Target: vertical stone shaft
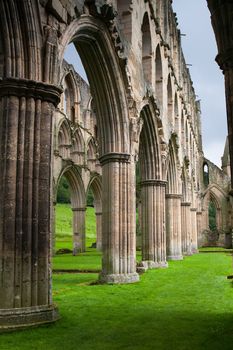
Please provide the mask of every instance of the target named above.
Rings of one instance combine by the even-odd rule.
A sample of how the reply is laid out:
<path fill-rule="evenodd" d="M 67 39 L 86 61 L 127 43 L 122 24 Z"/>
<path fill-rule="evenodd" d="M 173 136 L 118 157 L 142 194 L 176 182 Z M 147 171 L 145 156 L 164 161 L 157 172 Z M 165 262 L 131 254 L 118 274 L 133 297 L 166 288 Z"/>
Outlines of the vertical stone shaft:
<path fill-rule="evenodd" d="M 165 188 L 166 182 L 158 180 L 148 180 L 141 183 L 141 220 L 142 242 L 142 263 L 145 268 L 151 268 L 166 267 L 167 265 L 166 259 L 165 216 Z"/>
<path fill-rule="evenodd" d="M 192 253 L 197 253 L 198 251 L 198 247 L 197 230 L 197 214 L 196 216 L 197 209 L 195 208 L 191 208 L 190 210 L 191 216 L 191 220 L 192 236 L 191 240 L 192 242 Z"/>
<path fill-rule="evenodd" d="M 191 238 L 191 231 L 192 233 L 191 226 L 191 214 L 190 209 L 191 203 L 189 202 L 182 202 L 181 205 L 181 227 L 182 247 L 182 253 L 185 255 L 192 255 Z"/>
<path fill-rule="evenodd" d="M 166 194 L 166 216 L 167 232 L 166 236 L 167 246 L 167 258 L 171 260 L 183 260 L 182 254 L 181 231 L 181 195 L 177 194 Z"/>
<path fill-rule="evenodd" d="M 81 252 L 85 252 L 85 220 L 86 208 L 72 208 L 73 214 L 73 254 L 76 255 L 76 254 Z"/>
<path fill-rule="evenodd" d="M 197 236 L 198 246 L 200 246 L 199 242 L 201 241 L 202 225 L 202 211 L 197 211 L 196 216 L 197 214 Z"/>
<path fill-rule="evenodd" d="M 21 318 L 24 324 L 48 321 L 52 319 L 51 305 L 50 254 L 50 241 L 51 237 L 50 212 L 51 203 L 50 196 L 51 181 L 52 177 L 51 172 L 52 117 L 55 105 L 59 100 L 60 90 L 50 85 L 12 78 L 0 81 L 0 145 L 1 149 L 0 168 L 0 175 L 1 179 L 0 186 L 1 199 L 0 204 L 0 328 L 6 317 L 9 328 L 15 323 L 14 315 L 19 309 L 27 308 L 27 313 Z M 43 313 L 39 307 L 43 307 Z"/>
<path fill-rule="evenodd" d="M 101 251 L 102 249 L 102 212 L 97 212 L 95 213 L 96 217 L 96 248 Z"/>
<path fill-rule="evenodd" d="M 113 153 L 109 153 L 100 158 L 102 165 L 103 198 L 102 215 L 102 236 L 103 264 L 102 271 L 100 275 L 100 280 L 109 283 L 125 283 L 136 282 L 139 278 L 136 272 L 136 245 L 135 222 L 135 175 L 133 169 L 134 164 L 129 163 L 129 154 Z"/>

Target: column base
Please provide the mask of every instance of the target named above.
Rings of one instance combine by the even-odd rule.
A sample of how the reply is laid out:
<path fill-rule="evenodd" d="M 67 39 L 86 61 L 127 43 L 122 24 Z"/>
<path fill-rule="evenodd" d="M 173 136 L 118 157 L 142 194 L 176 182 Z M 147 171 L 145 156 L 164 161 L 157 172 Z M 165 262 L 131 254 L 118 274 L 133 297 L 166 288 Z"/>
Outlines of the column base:
<path fill-rule="evenodd" d="M 142 272 L 146 272 L 149 268 L 150 269 L 167 268 L 168 267 L 168 263 L 166 262 L 160 262 L 160 263 L 152 261 L 141 261 L 137 266 L 137 272 L 142 273 Z"/>
<path fill-rule="evenodd" d="M 192 248 L 192 254 L 196 254 L 199 253 L 199 252 L 198 248 Z"/>
<path fill-rule="evenodd" d="M 139 276 L 137 272 L 133 273 L 123 274 L 104 274 L 100 273 L 99 277 L 99 281 L 102 283 L 113 284 L 123 284 L 134 283 L 139 281 Z"/>
<path fill-rule="evenodd" d="M 183 260 L 183 256 L 181 255 L 170 255 L 172 256 L 167 256 L 167 259 L 170 260 L 178 261 L 179 260 Z"/>
<path fill-rule="evenodd" d="M 7 309 L 0 309 L 0 333 L 18 330 L 27 328 L 31 327 L 35 327 L 44 324 L 51 323 L 57 321 L 60 317 L 57 309 L 54 305 L 48 306 L 44 306 L 27 307 L 23 308 Z"/>

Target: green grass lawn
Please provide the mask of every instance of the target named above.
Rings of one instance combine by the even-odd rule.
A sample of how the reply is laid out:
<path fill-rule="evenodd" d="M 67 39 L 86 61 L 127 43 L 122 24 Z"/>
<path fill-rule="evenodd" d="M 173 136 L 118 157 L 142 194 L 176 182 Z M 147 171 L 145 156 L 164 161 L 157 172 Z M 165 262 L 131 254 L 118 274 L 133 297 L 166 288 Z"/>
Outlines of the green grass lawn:
<path fill-rule="evenodd" d="M 122 349 L 133 350 L 190 350 L 229 350 L 233 348 L 233 293 L 232 282 L 226 279 L 227 275 L 232 274 L 232 257 L 226 254 L 206 253 L 187 257 L 182 261 L 169 262 L 169 269 L 152 270 L 142 275 L 139 283 L 128 285 L 91 285 L 97 278 L 98 274 L 61 274 L 53 276 L 53 290 L 54 300 L 60 309 L 61 319 L 55 324 L 12 334 L 3 334 L 0 338 L 0 350 L 7 350 L 72 350 L 76 349 L 85 350 L 118 350 Z M 81 260 L 89 259 L 87 253 L 87 257 L 83 256 Z"/>
<path fill-rule="evenodd" d="M 56 237 L 55 250 L 66 248 L 72 250 L 73 246 L 72 229 L 72 212 L 70 204 L 64 204 L 58 203 L 56 206 L 56 227 L 55 225 L 56 233 Z M 91 247 L 92 243 L 96 242 L 96 228 L 95 211 L 93 207 L 87 207 L 86 214 L 86 247 Z"/>

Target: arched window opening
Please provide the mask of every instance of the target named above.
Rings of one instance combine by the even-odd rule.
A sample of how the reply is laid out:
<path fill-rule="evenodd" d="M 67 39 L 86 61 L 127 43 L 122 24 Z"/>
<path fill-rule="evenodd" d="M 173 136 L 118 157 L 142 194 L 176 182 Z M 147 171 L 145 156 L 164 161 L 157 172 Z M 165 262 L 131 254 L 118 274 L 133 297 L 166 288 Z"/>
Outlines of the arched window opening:
<path fill-rule="evenodd" d="M 169 74 L 168 78 L 167 87 L 167 113 L 170 126 L 170 128 L 173 128 L 174 124 L 173 117 L 173 102 L 172 87 L 171 78 Z"/>
<path fill-rule="evenodd" d="M 203 166 L 203 181 L 205 186 L 207 187 L 209 184 L 209 167 L 207 163 L 206 162 Z"/>
<path fill-rule="evenodd" d="M 71 140 L 70 129 L 69 131 L 69 126 L 66 120 L 64 120 L 60 127 L 58 135 L 58 145 L 59 155 L 64 159 L 70 159 Z"/>
<path fill-rule="evenodd" d="M 156 77 L 155 88 L 156 96 L 158 100 L 159 106 L 162 107 L 163 101 L 163 75 L 162 64 L 161 53 L 159 45 L 158 45 L 156 49 L 155 68 L 155 79 Z"/>
<path fill-rule="evenodd" d="M 142 65 L 143 69 L 144 77 L 147 83 L 152 84 L 152 54 L 151 37 L 149 20 L 147 12 L 144 16 L 141 31 L 142 29 Z"/>
<path fill-rule="evenodd" d="M 75 163 L 79 165 L 83 165 L 84 161 L 85 148 L 84 143 L 84 139 L 81 130 L 78 128 L 74 133 L 72 140 L 71 157 L 74 163 Z"/>
<path fill-rule="evenodd" d="M 178 101 L 177 94 L 175 94 L 174 112 L 175 120 L 175 132 L 178 134 L 176 135 L 180 135 L 180 123 L 179 116 Z"/>

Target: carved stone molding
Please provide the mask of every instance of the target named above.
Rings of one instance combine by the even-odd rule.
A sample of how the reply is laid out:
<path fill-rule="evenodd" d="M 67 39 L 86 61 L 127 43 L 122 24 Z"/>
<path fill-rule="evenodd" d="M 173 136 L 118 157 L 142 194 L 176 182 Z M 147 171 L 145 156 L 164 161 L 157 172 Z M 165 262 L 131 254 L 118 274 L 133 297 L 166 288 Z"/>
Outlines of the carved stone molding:
<path fill-rule="evenodd" d="M 102 166 L 108 163 L 115 162 L 126 163 L 130 163 L 130 154 L 123 153 L 119 153 L 111 152 L 112 153 L 108 153 L 100 157 L 99 160 Z"/>

